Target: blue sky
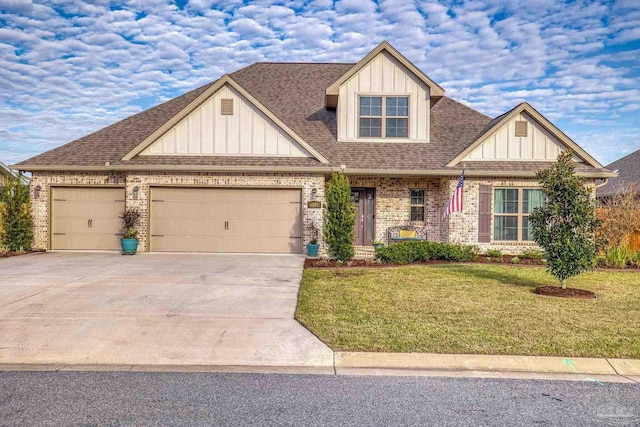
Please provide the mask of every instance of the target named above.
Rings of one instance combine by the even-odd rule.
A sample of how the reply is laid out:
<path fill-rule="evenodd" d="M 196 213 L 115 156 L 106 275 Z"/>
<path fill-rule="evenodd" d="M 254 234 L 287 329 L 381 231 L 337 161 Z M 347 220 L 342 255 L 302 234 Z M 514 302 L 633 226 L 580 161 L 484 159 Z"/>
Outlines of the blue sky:
<path fill-rule="evenodd" d="M 250 1 L 180 0 L 81 1 L 77 0 L 36 1 L 26 0 L 0 0 L 0 160 L 11 164 L 63 144 L 256 61 L 356 62 L 385 38 L 446 90 L 447 95 L 493 117 L 526 100 L 605 165 L 640 148 L 640 0 L 598 1 L 515 0 L 431 1 L 384 0 L 377 2 L 365 0 Z"/>

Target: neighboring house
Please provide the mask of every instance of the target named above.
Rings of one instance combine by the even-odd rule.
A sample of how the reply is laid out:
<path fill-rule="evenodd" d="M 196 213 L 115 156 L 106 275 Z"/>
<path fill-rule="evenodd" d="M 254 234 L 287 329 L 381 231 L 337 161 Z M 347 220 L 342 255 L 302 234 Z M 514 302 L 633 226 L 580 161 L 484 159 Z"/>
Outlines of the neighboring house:
<path fill-rule="evenodd" d="M 573 149 L 578 171 L 592 185 L 596 179 L 615 176 L 526 102 L 493 119 L 445 96 L 444 90 L 385 41 L 356 64 L 330 63 L 257 63 L 89 135 L 18 164 L 16 168 L 33 172 L 32 189 L 36 249 L 118 249 L 118 214 L 126 207 L 141 210 L 140 249 L 146 251 L 250 252 L 302 253 L 314 226 L 322 230 L 325 184 L 332 171 L 344 171 L 350 178 L 353 198 L 358 210 L 354 245 L 368 247 L 376 240 L 386 241 L 388 228 L 409 224 L 425 227 L 428 240 L 467 243 L 515 252 L 532 245 L 527 213 L 541 200 L 534 172 L 551 165 L 562 150 Z M 443 213 L 465 165 L 464 211 L 443 219 Z"/>
<path fill-rule="evenodd" d="M 606 168 L 619 174 L 614 178 L 609 178 L 606 183 L 597 189 L 597 197 L 600 199 L 604 199 L 625 190 L 625 187 L 632 185 L 636 185 L 640 189 L 640 149 L 634 152 L 607 165 Z"/>
<path fill-rule="evenodd" d="M 15 171 L 11 169 L 5 164 L 2 162 L 0 162 L 0 188 L 5 186 L 6 180 L 7 178 L 16 177 L 20 176 L 24 183 L 27 184 L 29 183 L 29 178 L 19 174 Z"/>

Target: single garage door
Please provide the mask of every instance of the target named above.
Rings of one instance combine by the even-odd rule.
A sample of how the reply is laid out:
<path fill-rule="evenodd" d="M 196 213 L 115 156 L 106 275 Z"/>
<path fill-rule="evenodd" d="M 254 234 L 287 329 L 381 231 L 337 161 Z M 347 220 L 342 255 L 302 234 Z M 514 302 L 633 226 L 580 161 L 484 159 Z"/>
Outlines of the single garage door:
<path fill-rule="evenodd" d="M 124 209 L 125 188 L 90 188 L 68 187 L 52 187 L 51 192 L 51 249 L 62 250 L 116 250 L 120 249 L 120 222 L 118 216 Z"/>
<path fill-rule="evenodd" d="M 247 189 L 225 188 L 174 188 L 159 187 L 151 189 L 150 234 L 151 251 L 167 251 L 261 253 L 302 253 L 301 225 L 301 191 L 297 189 Z"/>

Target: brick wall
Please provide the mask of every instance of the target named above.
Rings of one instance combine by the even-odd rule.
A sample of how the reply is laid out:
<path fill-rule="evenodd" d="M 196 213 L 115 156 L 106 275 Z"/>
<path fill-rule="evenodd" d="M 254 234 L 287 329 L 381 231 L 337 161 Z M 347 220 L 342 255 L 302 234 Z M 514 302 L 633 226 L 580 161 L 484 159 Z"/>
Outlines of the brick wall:
<path fill-rule="evenodd" d="M 534 178 L 528 179 L 524 178 L 516 179 L 494 178 L 465 178 L 464 203 L 464 208 L 462 213 L 455 213 L 449 216 L 448 220 L 449 234 L 449 241 L 453 243 L 459 243 L 477 245 L 483 252 L 487 249 L 500 249 L 504 254 L 515 255 L 519 254 L 526 249 L 539 249 L 538 245 L 532 242 L 493 243 L 493 216 L 491 225 L 492 235 L 492 243 L 478 243 L 478 220 L 479 198 L 479 185 L 490 185 L 494 187 L 524 187 L 539 188 L 539 182 Z M 457 184 L 457 179 L 451 178 L 448 182 L 448 193 L 450 198 Z M 593 179 L 587 183 L 595 194 Z"/>
<path fill-rule="evenodd" d="M 32 212 L 34 220 L 34 248 L 49 249 L 49 203 L 50 187 L 56 185 L 85 186 L 108 186 L 121 185 L 126 187 L 126 206 L 140 209 L 143 218 L 140 228 L 140 251 L 147 251 L 148 203 L 149 187 L 167 185 L 182 186 L 297 187 L 302 189 L 303 204 L 304 244 L 311 240 L 311 223 L 317 227 L 322 254 L 326 249 L 322 243 L 322 209 L 309 209 L 306 204 L 312 200 L 325 203 L 325 175 L 236 173 L 148 173 L 106 174 L 83 172 L 34 172 L 31 180 Z M 527 187 L 538 187 L 536 179 L 470 178 L 465 179 L 464 208 L 463 213 L 455 213 L 445 219 L 442 214 L 457 184 L 457 178 L 404 178 L 349 176 L 351 187 L 376 188 L 376 239 L 387 243 L 387 228 L 410 223 L 410 189 L 425 189 L 425 221 L 411 223 L 417 226 L 426 226 L 429 240 L 478 245 L 483 251 L 489 248 L 501 249 L 505 254 L 517 254 L 527 248 L 538 248 L 534 243 L 478 244 L 478 209 L 480 185 Z M 38 184 L 41 188 L 38 199 L 34 198 L 34 190 Z M 138 186 L 138 199 L 133 199 L 133 188 Z M 313 188 L 317 194 L 312 195 Z"/>
<path fill-rule="evenodd" d="M 442 233 L 441 229 L 443 225 L 442 214 L 444 206 L 443 201 L 443 191 L 448 180 L 437 178 L 401 178 L 381 177 L 349 176 L 351 188 L 375 188 L 375 210 L 376 240 L 387 243 L 387 230 L 392 227 L 408 224 L 427 227 L 427 239 L 432 240 L 442 240 Z M 410 222 L 410 189 L 425 189 L 425 221 Z"/>
<path fill-rule="evenodd" d="M 140 209 L 142 220 L 138 229 L 140 236 L 139 251 L 147 251 L 148 203 L 149 187 L 166 185 L 179 186 L 203 186 L 220 187 L 224 186 L 253 187 L 297 187 L 302 188 L 304 237 L 303 245 L 311 241 L 311 224 L 315 224 L 318 229 L 318 239 L 322 242 L 322 209 L 311 209 L 306 206 L 309 201 L 316 200 L 324 204 L 325 175 L 280 174 L 206 173 L 148 173 L 104 174 L 73 172 L 58 173 L 54 172 L 34 172 L 31 183 L 32 211 L 34 219 L 34 247 L 40 249 L 49 249 L 49 203 L 50 187 L 56 185 L 70 185 L 103 186 L 123 185 L 126 189 L 126 206 Z M 33 198 L 33 191 L 39 184 L 41 188 L 38 199 Z M 138 186 L 138 197 L 134 200 L 132 190 Z M 317 191 L 312 196 L 312 189 Z"/>
<path fill-rule="evenodd" d="M 125 182 L 125 175 L 116 173 L 114 174 L 99 174 L 87 172 L 67 172 L 63 173 L 53 172 L 34 172 L 30 183 L 31 199 L 31 209 L 34 222 L 34 248 L 46 250 L 49 249 L 49 209 L 50 205 L 49 200 L 51 186 L 124 186 Z M 34 196 L 34 191 L 37 186 L 40 186 L 39 196 L 36 200 Z"/>

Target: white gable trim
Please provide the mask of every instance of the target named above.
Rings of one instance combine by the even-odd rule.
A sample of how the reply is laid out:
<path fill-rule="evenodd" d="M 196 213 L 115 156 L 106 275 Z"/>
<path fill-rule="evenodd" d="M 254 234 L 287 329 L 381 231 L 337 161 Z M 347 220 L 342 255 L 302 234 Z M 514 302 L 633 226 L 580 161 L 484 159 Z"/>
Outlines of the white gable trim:
<path fill-rule="evenodd" d="M 444 89 L 436 83 L 410 61 L 394 48 L 387 42 L 387 41 L 383 41 L 374 49 L 370 52 L 336 81 L 326 89 L 326 97 L 339 95 L 340 86 L 347 81 L 373 59 L 378 56 L 381 52 L 385 51 L 397 60 L 430 88 L 430 93 L 432 97 L 440 97 L 444 96 Z"/>
<path fill-rule="evenodd" d="M 329 161 L 297 134 L 233 79 L 229 75 L 225 74 L 216 82 L 182 110 L 149 136 L 137 146 L 123 157 L 121 160 L 126 161 L 131 159 L 142 152 L 175 126 L 219 90 L 226 85 L 230 86 L 238 92 L 279 127 L 296 142 L 310 154 L 322 163 L 329 163 Z"/>
<path fill-rule="evenodd" d="M 533 108 L 530 104 L 523 102 L 503 117 L 493 126 L 491 130 L 477 139 L 457 156 L 447 164 L 447 167 L 453 167 L 457 165 L 479 146 L 498 131 L 520 113 L 525 112 L 555 138 L 588 164 L 596 168 L 604 168 L 601 164 L 541 114 Z"/>

